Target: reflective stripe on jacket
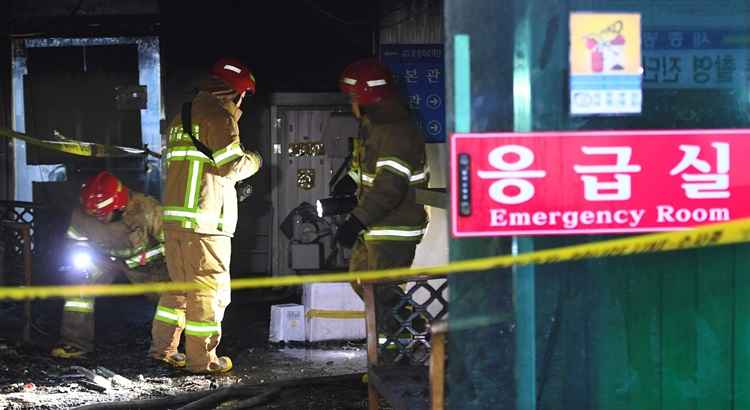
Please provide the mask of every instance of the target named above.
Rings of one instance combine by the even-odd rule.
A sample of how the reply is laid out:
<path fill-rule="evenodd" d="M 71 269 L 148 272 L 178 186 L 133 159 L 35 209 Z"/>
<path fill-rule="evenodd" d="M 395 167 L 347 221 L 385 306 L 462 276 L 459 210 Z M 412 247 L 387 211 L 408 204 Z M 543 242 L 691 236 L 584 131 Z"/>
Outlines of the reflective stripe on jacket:
<path fill-rule="evenodd" d="M 102 223 L 93 216 L 88 215 L 79 207 L 75 207 L 72 214 L 68 228 L 66 233 L 67 239 L 78 242 L 86 242 L 98 249 L 103 253 L 115 256 L 116 253 L 130 253 L 132 248 L 129 238 L 130 234 L 130 229 L 121 221 L 115 221 L 108 223 Z"/>
<path fill-rule="evenodd" d="M 249 177 L 258 171 L 262 162 L 260 155 L 254 152 L 245 152 L 240 143 L 237 121 L 240 112 L 232 102 L 224 103 L 210 93 L 200 92 L 192 102 L 192 126 L 193 136 L 212 150 L 212 159 L 200 152 L 194 145 L 188 134 L 183 133 L 181 115 L 176 116 L 170 128 L 166 154 L 167 172 L 163 216 L 165 229 L 191 230 L 197 233 L 233 236 L 237 220 L 237 199 L 235 183 Z"/>
<path fill-rule="evenodd" d="M 367 227 L 363 238 L 368 241 L 421 241 L 427 224 L 427 216 L 423 206 L 416 203 L 415 188 L 426 187 L 429 179 L 429 172 L 426 166 L 425 146 L 422 133 L 416 126 L 407 109 L 398 102 L 391 101 L 367 108 L 366 115 L 362 122 L 361 132 L 365 142 L 360 152 L 355 151 L 350 175 L 359 183 L 358 205 L 351 213 Z"/>
<path fill-rule="evenodd" d="M 85 241 L 99 250 L 103 254 L 110 255 L 123 262 L 131 269 L 142 270 L 138 267 L 146 266 L 160 259 L 163 255 L 164 233 L 162 227 L 162 212 L 161 205 L 154 198 L 131 190 L 128 203 L 122 214 L 122 219 L 107 223 L 102 223 L 92 216 L 85 214 L 78 206 L 74 210 L 67 232 L 67 238 L 78 242 Z"/>
<path fill-rule="evenodd" d="M 129 268 L 134 269 L 140 266 L 144 266 L 159 258 L 164 256 L 164 246 L 160 244 L 150 249 L 148 249 L 136 255 L 129 258 L 125 259 L 125 263 Z"/>

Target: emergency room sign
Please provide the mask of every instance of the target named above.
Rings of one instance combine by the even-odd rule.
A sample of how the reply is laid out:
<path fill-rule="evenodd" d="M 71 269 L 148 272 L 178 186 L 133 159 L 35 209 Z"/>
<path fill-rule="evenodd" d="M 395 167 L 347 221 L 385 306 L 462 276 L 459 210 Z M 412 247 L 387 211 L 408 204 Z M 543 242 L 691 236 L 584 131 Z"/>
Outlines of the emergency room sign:
<path fill-rule="evenodd" d="M 750 131 L 745 129 L 730 130 L 610 131 L 536 133 L 456 134 L 451 137 L 452 231 L 455 237 L 521 235 L 617 233 L 675 230 L 750 216 Z"/>

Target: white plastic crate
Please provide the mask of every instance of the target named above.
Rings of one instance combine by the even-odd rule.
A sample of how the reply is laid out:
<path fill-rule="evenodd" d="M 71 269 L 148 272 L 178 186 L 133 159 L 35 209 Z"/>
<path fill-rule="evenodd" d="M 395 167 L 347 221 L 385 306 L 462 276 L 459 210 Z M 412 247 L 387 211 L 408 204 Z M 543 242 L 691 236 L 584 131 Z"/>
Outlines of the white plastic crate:
<path fill-rule="evenodd" d="M 303 305 L 295 304 L 283 304 L 281 305 L 271 305 L 271 312 L 269 338 L 270 342 L 305 341 L 305 309 Z"/>
<path fill-rule="evenodd" d="M 305 334 L 308 341 L 312 342 L 334 340 L 361 340 L 366 338 L 366 329 L 364 315 L 365 306 L 363 302 L 348 283 L 319 283 L 307 284 L 303 286 L 303 303 L 305 308 L 306 318 Z M 315 312 L 323 315 L 327 312 L 358 312 L 363 316 L 360 318 L 338 318 L 316 317 Z M 309 317 L 310 312 L 314 315 Z"/>

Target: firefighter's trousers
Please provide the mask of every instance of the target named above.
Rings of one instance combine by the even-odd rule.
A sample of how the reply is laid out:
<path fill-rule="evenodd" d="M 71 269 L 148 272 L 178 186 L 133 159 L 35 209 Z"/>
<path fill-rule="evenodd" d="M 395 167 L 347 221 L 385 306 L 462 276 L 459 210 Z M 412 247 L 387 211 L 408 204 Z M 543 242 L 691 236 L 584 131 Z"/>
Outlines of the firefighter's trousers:
<path fill-rule="evenodd" d="M 95 299 L 91 297 L 79 297 L 77 298 L 66 298 L 64 305 L 60 331 L 61 343 L 75 347 L 85 352 L 93 352 L 95 344 Z M 72 281 L 78 284 L 111 284 L 119 274 L 123 272 L 131 283 L 140 283 L 167 280 L 166 271 L 159 274 L 149 274 L 130 270 L 123 268 L 122 270 L 110 269 L 92 272 L 87 276 L 82 275 L 78 280 Z M 156 296 L 148 297 L 156 303 Z"/>
<path fill-rule="evenodd" d="M 405 267 L 410 267 L 413 262 L 417 243 L 412 241 L 365 241 L 359 238 L 353 248 L 349 268 L 350 272 L 376 270 Z M 381 332 L 392 333 L 398 330 L 399 324 L 393 319 L 392 310 L 398 303 L 403 295 L 403 291 L 400 287 L 392 285 L 376 285 L 375 289 L 377 329 Z M 362 297 L 363 295 L 361 285 L 353 282 L 351 287 Z"/>
<path fill-rule="evenodd" d="M 231 253 L 231 238 L 226 236 L 204 235 L 186 231 L 166 230 L 165 250 L 168 269 L 171 280 L 175 282 L 192 282 L 202 285 L 202 289 L 194 291 L 165 293 L 160 297 L 153 323 L 150 355 L 155 358 L 161 358 L 177 352 L 181 334 L 185 331 L 185 348 L 188 370 L 196 373 L 208 371 L 212 363 L 219 364 L 216 352 L 221 336 L 221 324 L 225 310 L 230 302 L 231 294 L 229 269 Z"/>

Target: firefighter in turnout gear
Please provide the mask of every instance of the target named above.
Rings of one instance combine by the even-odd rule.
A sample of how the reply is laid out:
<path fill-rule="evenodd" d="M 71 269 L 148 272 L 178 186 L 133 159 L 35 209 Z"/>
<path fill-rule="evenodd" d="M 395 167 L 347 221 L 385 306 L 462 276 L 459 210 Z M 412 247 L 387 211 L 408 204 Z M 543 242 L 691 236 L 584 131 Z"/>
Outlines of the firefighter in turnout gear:
<path fill-rule="evenodd" d="M 414 258 L 416 246 L 421 240 L 426 228 L 427 215 L 423 206 L 416 203 L 415 188 L 427 186 L 429 176 L 426 164 L 424 139 L 393 83 L 392 76 L 387 68 L 374 59 L 365 59 L 350 64 L 341 75 L 339 82 L 342 92 L 350 96 L 354 115 L 360 120 L 360 149 L 355 151 L 349 175 L 358 183 L 358 204 L 336 234 L 336 241 L 343 246 L 352 249 L 350 271 L 375 270 L 411 266 Z M 379 327 L 392 328 L 393 324 L 383 320 L 385 309 L 396 304 L 400 295 L 397 288 L 376 287 L 378 320 Z M 361 295 L 361 288 L 353 283 L 356 291 Z"/>
<path fill-rule="evenodd" d="M 239 108 L 246 92 L 255 93 L 255 81 L 249 70 L 237 60 L 221 59 L 212 68 L 211 77 L 200 86 L 200 90 L 191 103 L 186 103 L 171 125 L 166 156 L 167 170 L 163 219 L 166 236 L 166 256 L 170 277 L 174 281 L 202 284 L 201 290 L 164 294 L 160 299 L 153 326 L 154 341 L 150 354 L 157 359 L 176 353 L 183 329 L 186 341 L 187 369 L 195 373 L 219 373 L 231 370 L 233 364 L 228 356 L 218 357 L 216 351 L 221 335 L 221 324 L 225 309 L 230 302 L 230 273 L 231 240 L 237 221 L 237 197 L 235 183 L 257 173 L 263 161 L 258 153 L 245 151 L 240 143 L 238 123 L 241 113 Z"/>
<path fill-rule="evenodd" d="M 161 207 L 156 199 L 127 189 L 118 178 L 106 171 L 102 171 L 87 181 L 82 187 L 80 193 L 81 206 L 74 209 L 66 235 L 66 245 L 74 266 L 69 272 L 73 277 L 71 281 L 80 284 L 109 284 L 122 272 L 130 281 L 136 283 L 168 280 L 164 258 L 163 235 L 161 217 Z M 59 358 L 77 358 L 94 351 L 94 298 L 67 298 L 64 303 L 61 327 L 61 342 L 52 351 L 52 355 Z"/>

